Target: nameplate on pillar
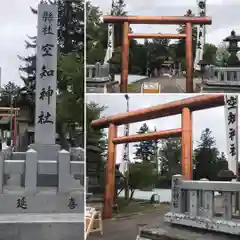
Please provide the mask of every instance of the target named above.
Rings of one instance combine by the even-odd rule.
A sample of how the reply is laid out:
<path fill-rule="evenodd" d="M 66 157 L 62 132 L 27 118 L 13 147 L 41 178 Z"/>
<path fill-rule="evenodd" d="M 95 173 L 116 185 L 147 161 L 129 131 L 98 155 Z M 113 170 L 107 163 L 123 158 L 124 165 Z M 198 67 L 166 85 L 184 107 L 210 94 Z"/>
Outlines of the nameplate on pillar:
<path fill-rule="evenodd" d="M 57 67 L 57 22 L 58 10 L 57 5 L 44 4 L 40 4 L 38 10 L 38 20 L 37 43 L 36 68 L 36 101 L 35 124 L 35 143 L 46 144 L 55 144 L 56 134 L 56 89 Z"/>

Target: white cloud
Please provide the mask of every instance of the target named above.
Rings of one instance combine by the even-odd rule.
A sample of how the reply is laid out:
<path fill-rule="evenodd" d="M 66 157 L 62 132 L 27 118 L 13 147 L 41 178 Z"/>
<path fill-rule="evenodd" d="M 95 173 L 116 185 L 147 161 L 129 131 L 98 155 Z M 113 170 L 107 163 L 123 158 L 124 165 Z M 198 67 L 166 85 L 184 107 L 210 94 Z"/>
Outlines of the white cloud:
<path fill-rule="evenodd" d="M 0 66 L 2 69 L 2 74 L 1 79 L 2 85 L 6 84 L 8 81 L 12 81 L 18 84 L 22 84 L 19 73 L 18 69 L 22 63 L 18 58 L 17 55 L 24 56 L 28 56 L 28 53 L 25 49 L 25 45 L 24 41 L 27 39 L 27 35 L 32 36 L 36 35 L 37 18 L 30 10 L 30 6 L 35 8 L 40 0 L 26 0 L 22 1 L 16 0 L 9 1 L 0 1 L 0 20 L 1 24 L 0 29 L 0 42 L 1 40 L 0 49 Z"/>
<path fill-rule="evenodd" d="M 10 81 L 14 81 L 18 84 L 22 83 L 20 79 L 18 68 L 22 63 L 17 57 L 17 55 L 26 56 L 28 55 L 24 42 L 27 38 L 27 35 L 34 36 L 36 33 L 37 18 L 30 10 L 30 6 L 36 8 L 40 0 L 25 0 L 23 1 L 15 0 L 9 1 L 0 1 L 0 20 L 1 24 L 0 29 L 0 66 L 2 69 L 2 75 L 1 80 L 3 85 Z M 221 42 L 223 38 L 229 35 L 232 29 L 236 29 L 236 32 L 240 34 L 240 29 L 239 10 L 235 6 L 240 4 L 240 0 L 230 0 L 226 1 L 220 0 L 207 0 L 207 12 L 213 18 L 213 22 L 212 26 L 208 28 L 208 33 L 207 37 L 208 41 L 217 44 Z M 125 0 L 130 15 L 183 15 L 189 7 L 196 11 L 196 0 L 186 0 L 182 1 L 178 0 L 166 1 L 168 0 L 154 1 Z M 134 31 L 139 32 L 155 32 L 172 33 L 176 32 L 176 26 L 160 25 L 155 26 L 149 25 L 140 25 L 138 26 L 134 26 Z M 104 13 L 109 12 L 111 7 L 111 0 L 91 0 L 92 3 L 100 6 Z"/>
<path fill-rule="evenodd" d="M 216 44 L 214 43 L 219 43 L 225 38 L 230 35 L 231 31 L 234 30 L 237 32 L 235 33 L 240 33 L 240 25 L 235 25 L 237 26 L 230 26 L 223 28 L 221 28 L 214 30 L 207 34 L 206 39 L 207 42 L 209 43 Z M 225 34 L 228 33 L 228 35 Z"/>
<path fill-rule="evenodd" d="M 180 6 L 194 7 L 198 4 L 196 0 L 186 0 L 182 1 L 178 0 L 170 0 L 172 1 L 164 0 L 159 1 L 157 0 L 151 0 L 151 2 L 147 1 L 131 0 L 127 0 L 125 1 L 127 9 L 127 10 L 133 12 L 140 9 L 145 9 L 145 11 L 153 11 L 158 8 L 163 7 L 182 7 Z M 240 4 L 239 0 L 228 0 L 227 2 L 223 0 L 207 0 L 207 6 L 216 5 L 214 6 L 231 5 L 240 5 Z M 105 13 L 110 12 L 110 11 L 112 0 L 104 0 L 106 1 L 98 0 L 91 0 L 92 3 L 97 6 L 100 6 L 103 12 Z"/>
<path fill-rule="evenodd" d="M 210 109 L 198 111 L 193 113 L 193 146 L 195 147 L 197 142 L 200 138 L 202 130 L 206 128 L 211 128 L 212 134 L 216 140 L 216 145 L 220 152 L 226 152 L 226 132 L 224 112 L 224 107 L 219 107 Z M 195 95 L 191 94 L 187 95 L 186 94 L 182 95 L 181 94 L 175 95 L 170 94 L 158 95 L 146 95 L 130 94 L 130 111 L 164 103 L 180 99 L 190 97 Z M 89 94 L 86 98 L 86 102 L 94 101 L 102 105 L 108 106 L 108 108 L 104 111 L 103 116 L 109 116 L 114 115 L 120 113 L 126 112 L 126 101 L 123 95 L 113 94 L 115 95 L 93 95 Z M 157 130 L 166 130 L 181 127 L 181 117 L 180 115 L 174 116 L 146 121 L 145 121 L 152 130 L 157 126 Z M 136 123 L 130 124 L 130 135 L 136 134 L 136 132 L 141 126 L 143 122 Z M 123 145 L 117 145 L 117 162 L 121 162 L 122 155 L 123 151 Z M 119 126 L 118 131 L 118 135 L 121 136 L 124 134 L 124 126 Z M 133 144 L 130 144 L 130 152 L 132 156 L 134 152 Z"/>
<path fill-rule="evenodd" d="M 240 29 L 239 11 L 237 5 L 240 5 L 240 0 L 230 0 L 226 1 L 220 0 L 207 0 L 207 15 L 212 17 L 212 25 L 207 27 L 207 36 L 206 38 L 208 42 L 218 45 L 223 39 L 229 35 L 232 29 L 236 29 L 236 32 L 240 34 Z M 126 9 L 129 15 L 170 16 L 180 16 L 184 15 L 189 8 L 195 13 L 197 9 L 197 0 L 186 0 L 182 1 L 178 0 L 166 1 L 168 0 L 156 1 L 151 1 L 151 5 L 148 1 L 142 1 L 132 0 L 130 1 L 125 1 L 126 5 Z M 133 31 L 137 33 L 156 33 L 160 32 L 165 33 L 176 33 L 176 25 L 131 25 Z M 110 12 L 111 4 L 111 0 L 92 0 L 91 2 L 96 5 L 98 5 L 103 12 L 105 14 Z"/>

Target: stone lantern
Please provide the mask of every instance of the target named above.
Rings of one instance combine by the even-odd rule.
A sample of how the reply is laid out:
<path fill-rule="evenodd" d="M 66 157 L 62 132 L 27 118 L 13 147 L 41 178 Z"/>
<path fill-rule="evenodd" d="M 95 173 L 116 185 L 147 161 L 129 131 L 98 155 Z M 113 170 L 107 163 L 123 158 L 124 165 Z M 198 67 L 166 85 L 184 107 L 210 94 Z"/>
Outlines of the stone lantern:
<path fill-rule="evenodd" d="M 227 65 L 230 67 L 238 67 L 240 66 L 240 62 L 237 56 L 237 52 L 238 52 L 240 48 L 238 47 L 238 43 L 240 40 L 240 36 L 236 35 L 236 33 L 234 30 L 230 33 L 232 34 L 223 40 L 224 42 L 228 42 L 229 44 L 228 50 L 230 54 L 230 57 L 228 58 Z"/>

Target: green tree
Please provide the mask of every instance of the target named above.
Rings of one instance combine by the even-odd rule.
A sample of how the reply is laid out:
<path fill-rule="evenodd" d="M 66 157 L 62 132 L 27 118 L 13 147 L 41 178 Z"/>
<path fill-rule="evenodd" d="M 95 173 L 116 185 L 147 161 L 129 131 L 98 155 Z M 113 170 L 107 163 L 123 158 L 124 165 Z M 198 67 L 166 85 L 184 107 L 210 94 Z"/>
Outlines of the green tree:
<path fill-rule="evenodd" d="M 19 97 L 20 87 L 13 82 L 9 81 L 6 85 L 5 84 L 1 90 L 1 105 L 4 106 L 10 106 L 11 104 L 15 105 Z"/>
<path fill-rule="evenodd" d="M 216 171 L 220 172 L 222 170 L 228 170 L 229 168 L 228 169 L 228 164 L 227 159 L 224 152 L 220 152 L 222 153 L 218 156 L 218 170 Z"/>
<path fill-rule="evenodd" d="M 149 141 L 142 141 L 139 143 L 134 145 L 134 146 L 136 149 L 135 155 L 134 159 L 136 159 L 144 161 L 151 161 L 153 156 L 156 154 L 156 145 L 157 145 L 156 141 L 150 140 L 151 141 L 147 140 Z M 145 122 L 140 128 L 138 132 L 136 133 L 139 134 L 149 133 L 152 132 L 149 128 Z"/>
<path fill-rule="evenodd" d="M 131 193 L 130 194 L 129 201 L 131 201 L 133 197 L 134 193 L 136 189 L 140 189 L 140 190 L 145 188 L 152 187 L 154 184 L 156 180 L 156 175 L 154 172 L 154 166 L 152 163 L 143 161 L 142 163 L 134 163 L 130 164 L 129 169 L 130 174 L 129 175 L 129 188 Z"/>
<path fill-rule="evenodd" d="M 220 67 L 224 67 L 227 66 L 227 62 L 230 55 L 230 53 L 228 51 L 227 44 L 224 42 L 222 42 L 218 47 L 216 53 L 216 65 Z"/>
<path fill-rule="evenodd" d="M 103 62 L 107 45 L 107 35 L 108 29 L 107 24 L 103 24 L 100 19 L 102 15 L 102 13 L 98 7 L 92 5 L 90 1 L 86 1 L 86 16 L 87 14 L 86 23 L 87 34 L 86 49 L 86 55 L 87 63 L 90 64 L 94 64 L 97 62 Z"/>
<path fill-rule="evenodd" d="M 100 17 L 102 16 L 102 13 L 98 7 L 92 5 L 90 1 L 87 1 L 86 5 L 87 19 L 87 64 L 94 64 L 97 62 L 103 62 L 105 54 L 107 48 L 108 38 L 108 25 L 100 21 Z M 114 2 L 112 9 L 110 14 L 116 16 L 122 16 L 126 15 L 125 4 L 123 0 L 119 0 Z M 120 46 L 121 44 L 122 28 L 122 24 L 114 24 L 114 32 L 115 46 Z M 117 59 L 117 63 L 120 64 L 120 58 L 117 53 L 114 59 Z"/>
<path fill-rule="evenodd" d="M 126 6 L 124 0 L 116 0 L 118 1 L 114 1 L 114 3 L 112 7 L 111 15 L 116 16 L 125 16 L 127 15 L 127 11 L 125 10 Z M 115 44 L 114 42 L 115 47 L 118 47 L 122 45 L 122 37 L 123 25 L 121 24 L 116 23 L 115 25 L 114 23 L 114 38 Z"/>
<path fill-rule="evenodd" d="M 66 147 L 65 133 L 68 132 L 71 139 L 77 138 L 76 134 L 79 127 L 83 130 L 84 124 L 84 97 L 84 66 L 83 59 L 77 52 L 73 52 L 66 55 L 62 54 L 59 56 L 58 65 L 57 72 L 58 70 L 58 86 L 59 92 L 57 96 L 57 131 L 59 134 L 60 142 L 63 147 Z"/>
<path fill-rule="evenodd" d="M 160 152 L 161 162 L 161 175 L 166 177 L 166 179 L 171 180 L 172 176 L 173 175 L 182 173 L 181 172 L 181 139 L 177 138 L 169 138 L 167 139 L 161 140 L 161 148 Z"/>
<path fill-rule="evenodd" d="M 194 172 L 194 178 L 197 179 L 206 178 L 210 180 L 216 180 L 219 172 L 218 163 L 219 150 L 216 147 L 216 141 L 212 134 L 211 130 L 209 128 L 205 128 L 207 129 L 203 130 L 199 141 L 196 149 L 194 149 L 194 152 L 196 164 L 196 168 Z"/>
<path fill-rule="evenodd" d="M 203 62 L 206 64 L 215 65 L 215 61 L 216 57 L 217 47 L 215 45 L 207 43 L 205 43 L 204 47 Z"/>
<path fill-rule="evenodd" d="M 112 6 L 111 15 L 118 16 L 126 16 L 127 14 L 126 10 L 125 12 L 126 5 L 124 1 L 125 0 L 117 0 L 116 2 L 115 0 Z"/>
<path fill-rule="evenodd" d="M 100 105 L 93 102 L 86 104 L 86 157 L 87 175 L 89 178 L 89 185 L 92 184 L 100 184 L 104 189 L 104 171 L 106 159 L 105 157 L 106 151 L 106 136 L 103 130 L 101 129 L 93 129 L 91 126 L 91 122 L 94 120 L 98 119 L 105 108 L 105 106 L 100 106 Z"/>
<path fill-rule="evenodd" d="M 170 56 L 169 46 L 170 40 L 168 39 L 153 39 L 152 42 L 148 43 L 148 47 L 147 52 L 148 50 L 148 56 L 149 68 L 152 69 L 156 68 L 159 69 L 165 60 L 169 58 Z"/>
<path fill-rule="evenodd" d="M 86 142 L 86 147 L 89 148 L 95 148 L 99 150 L 101 150 L 101 154 L 103 154 L 105 150 L 105 144 L 106 146 L 105 137 L 107 135 L 105 135 L 103 130 L 101 129 L 93 129 L 91 126 L 91 122 L 99 118 L 100 118 L 101 113 L 107 108 L 104 106 L 100 106 L 100 105 L 93 102 L 86 104 L 86 135 L 87 133 Z"/>

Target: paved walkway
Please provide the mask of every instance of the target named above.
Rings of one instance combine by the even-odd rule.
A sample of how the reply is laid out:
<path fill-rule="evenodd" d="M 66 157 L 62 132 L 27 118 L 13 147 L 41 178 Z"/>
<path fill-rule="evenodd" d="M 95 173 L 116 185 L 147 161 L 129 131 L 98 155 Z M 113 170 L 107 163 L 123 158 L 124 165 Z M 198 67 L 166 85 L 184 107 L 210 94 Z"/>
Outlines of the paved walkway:
<path fill-rule="evenodd" d="M 103 221 L 103 229 L 104 235 L 102 236 L 98 233 L 93 233 L 89 236 L 87 240 L 135 240 L 138 233 L 139 227 L 149 224 L 158 223 L 159 221 L 163 221 L 163 215 L 166 211 L 166 208 L 162 209 L 164 210 L 159 210 L 150 212 L 140 215 L 134 216 L 124 219 L 107 220 Z"/>
<path fill-rule="evenodd" d="M 141 80 L 137 81 L 137 86 L 138 84 L 137 91 L 135 92 L 140 93 L 141 91 L 141 86 L 143 82 L 157 82 L 161 84 L 161 93 L 182 93 L 186 92 L 186 78 L 182 77 L 178 77 L 178 78 L 173 77 L 172 79 L 168 77 L 156 77 L 152 78 L 148 78 Z M 194 89 L 196 89 L 197 84 L 201 83 L 202 80 L 200 79 L 194 79 L 193 86 L 194 84 Z"/>
<path fill-rule="evenodd" d="M 163 77 L 155 77 L 153 78 L 148 78 L 140 80 L 136 82 L 137 84 L 137 91 L 135 92 L 140 93 L 141 91 L 141 87 L 144 82 L 146 83 L 149 82 L 154 83 L 154 82 L 162 84 L 161 85 L 161 93 L 179 93 L 184 92 L 177 86 L 176 81 L 176 79 L 175 78 Z M 183 81 L 182 80 L 181 85 L 185 84 L 185 81 Z M 180 86 L 183 88 L 184 90 L 184 86 Z"/>
<path fill-rule="evenodd" d="M 175 239 L 188 240 L 239 240 L 239 236 L 233 236 L 204 231 L 197 229 L 183 227 L 181 228 L 166 224 L 163 219 L 164 214 L 168 211 L 168 206 L 164 204 L 162 209 L 144 213 L 144 214 L 128 217 L 129 218 L 107 220 L 103 221 L 103 229 L 104 235 L 102 236 L 98 233 L 91 233 L 87 240 L 135 240 L 140 228 L 146 226 L 147 229 L 154 228 L 161 228 L 165 231 L 171 233 L 171 236 L 179 236 Z M 222 200 L 216 198 L 215 203 L 217 212 L 221 211 L 222 207 Z M 165 238 L 158 238 L 162 240 Z"/>

